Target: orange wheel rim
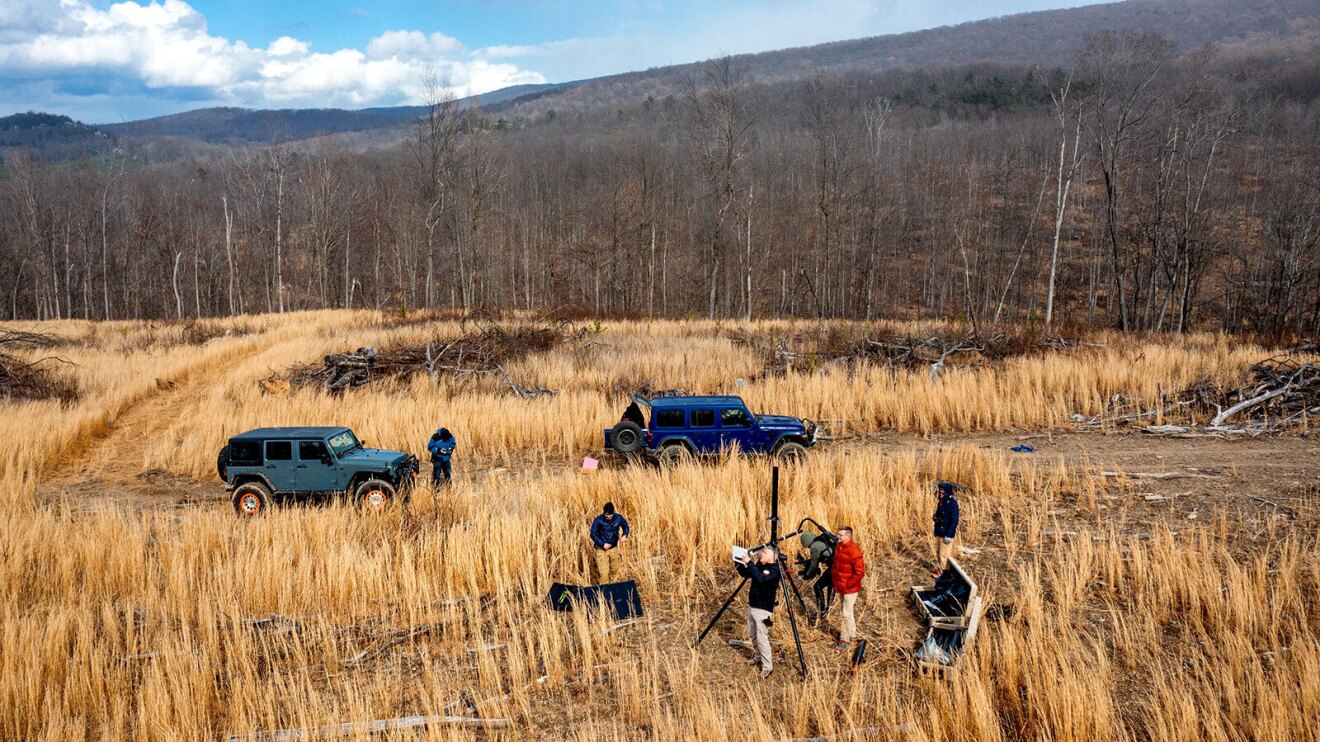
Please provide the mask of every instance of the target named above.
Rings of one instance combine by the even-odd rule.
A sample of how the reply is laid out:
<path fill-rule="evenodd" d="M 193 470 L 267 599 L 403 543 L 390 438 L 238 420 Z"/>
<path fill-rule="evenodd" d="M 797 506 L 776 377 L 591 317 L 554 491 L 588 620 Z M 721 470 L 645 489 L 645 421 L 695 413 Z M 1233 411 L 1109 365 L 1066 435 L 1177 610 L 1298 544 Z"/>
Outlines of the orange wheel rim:
<path fill-rule="evenodd" d="M 378 489 L 368 491 L 364 497 L 363 503 L 366 508 L 370 510 L 380 510 L 384 508 L 387 502 L 387 498 L 384 492 Z"/>
<path fill-rule="evenodd" d="M 240 508 L 245 514 L 252 515 L 260 511 L 261 507 L 260 498 L 253 494 L 249 493 L 241 496 L 239 502 Z"/>

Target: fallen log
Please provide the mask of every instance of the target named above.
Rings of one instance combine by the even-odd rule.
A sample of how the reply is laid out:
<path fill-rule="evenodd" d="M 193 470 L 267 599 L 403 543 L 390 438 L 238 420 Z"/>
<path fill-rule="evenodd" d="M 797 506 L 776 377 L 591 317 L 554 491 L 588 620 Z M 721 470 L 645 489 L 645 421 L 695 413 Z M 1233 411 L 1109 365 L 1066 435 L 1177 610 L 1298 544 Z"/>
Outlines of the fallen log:
<path fill-rule="evenodd" d="M 409 716 L 397 718 L 337 724 L 311 728 L 264 731 L 247 734 L 232 734 L 227 737 L 228 742 L 292 742 L 306 740 L 329 739 L 394 732 L 411 729 L 416 730 L 451 727 L 486 728 L 509 728 L 512 724 L 511 720 L 503 718 L 487 719 L 452 716 Z"/>

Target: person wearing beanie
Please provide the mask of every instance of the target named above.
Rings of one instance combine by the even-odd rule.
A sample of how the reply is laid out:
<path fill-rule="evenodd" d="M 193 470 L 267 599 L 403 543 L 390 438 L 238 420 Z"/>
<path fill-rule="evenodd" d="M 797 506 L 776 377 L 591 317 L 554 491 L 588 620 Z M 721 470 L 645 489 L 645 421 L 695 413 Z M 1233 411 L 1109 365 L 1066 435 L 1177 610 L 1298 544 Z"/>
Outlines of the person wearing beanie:
<path fill-rule="evenodd" d="M 803 566 L 798 578 L 807 581 L 812 581 L 812 588 L 818 607 L 817 621 L 824 617 L 828 610 L 833 597 L 831 564 L 833 557 L 833 543 L 809 530 L 804 530 L 800 537 L 801 546 L 809 551 L 809 559 L 799 558 L 798 564 Z"/>
<path fill-rule="evenodd" d="M 433 467 L 432 476 L 432 487 L 438 487 L 442 484 L 448 484 L 451 479 L 451 460 L 456 447 L 456 439 L 447 428 L 441 427 L 432 435 L 427 445 Z"/>
<path fill-rule="evenodd" d="M 937 560 L 934 575 L 938 578 L 947 567 L 959 521 L 959 505 L 954 495 L 955 485 L 949 482 L 941 481 L 936 484 L 937 505 L 932 517 L 936 556 Z"/>
<path fill-rule="evenodd" d="M 589 534 L 594 550 L 594 555 L 598 576 L 598 584 L 607 584 L 617 581 L 621 575 L 619 551 L 619 546 L 626 541 L 630 533 L 630 527 L 626 519 L 616 511 L 613 502 L 606 502 L 603 508 L 603 512 L 592 521 Z"/>

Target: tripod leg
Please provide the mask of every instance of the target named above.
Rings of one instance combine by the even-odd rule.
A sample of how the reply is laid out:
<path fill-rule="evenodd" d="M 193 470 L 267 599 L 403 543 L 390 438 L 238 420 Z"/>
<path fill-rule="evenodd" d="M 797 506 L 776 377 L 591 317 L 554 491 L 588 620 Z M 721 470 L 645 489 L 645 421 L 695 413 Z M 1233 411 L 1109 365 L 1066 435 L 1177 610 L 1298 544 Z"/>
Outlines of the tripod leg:
<path fill-rule="evenodd" d="M 797 654 L 799 659 L 801 675 L 804 682 L 806 681 L 808 672 L 804 654 L 800 640 L 800 636 L 796 621 L 788 586 L 781 580 L 781 590 L 783 594 L 790 625 L 794 638 Z"/>
<path fill-rule="evenodd" d="M 694 647 L 699 646 L 701 642 L 714 626 L 721 616 L 727 609 L 750 578 L 743 577 L 741 582 L 729 596 L 712 618 L 695 642 Z"/>
<path fill-rule="evenodd" d="M 786 559 L 781 561 L 781 571 L 786 576 L 794 594 L 796 596 L 805 616 L 808 610 L 791 570 L 787 568 Z"/>

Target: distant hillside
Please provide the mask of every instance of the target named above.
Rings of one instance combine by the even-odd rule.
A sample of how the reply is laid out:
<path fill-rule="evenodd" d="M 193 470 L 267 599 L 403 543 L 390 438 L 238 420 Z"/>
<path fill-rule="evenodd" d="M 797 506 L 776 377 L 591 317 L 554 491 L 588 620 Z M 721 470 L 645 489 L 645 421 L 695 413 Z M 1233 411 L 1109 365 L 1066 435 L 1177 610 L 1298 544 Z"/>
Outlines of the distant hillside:
<path fill-rule="evenodd" d="M 185 137 L 215 144 L 258 143 L 299 140 L 330 134 L 343 134 L 398 127 L 401 120 L 411 120 L 425 111 L 425 106 L 372 107 L 363 110 L 321 109 L 256 110 L 237 108 L 209 108 L 126 123 L 103 125 L 103 129 L 131 137 Z M 473 105 L 489 106 L 501 104 L 525 96 L 534 96 L 568 87 L 560 84 L 514 86 L 458 100 L 459 105 L 465 107 Z"/>
<path fill-rule="evenodd" d="M 67 116 L 42 113 L 28 112 L 0 118 L 0 149 L 23 148 L 37 150 L 48 156 L 58 157 L 87 155 L 114 145 L 114 140 L 103 131 L 74 120 Z"/>
<path fill-rule="evenodd" d="M 1320 3 L 1315 0 L 1131 0 L 1124 2 L 1021 14 L 908 33 L 867 38 L 735 57 L 753 81 L 774 83 L 813 76 L 932 67 L 948 67 L 977 63 L 1069 65 L 1090 36 L 1103 31 L 1152 30 L 1176 42 L 1183 51 L 1212 43 L 1228 48 L 1240 46 L 1263 47 L 1301 38 L 1313 44 L 1320 41 Z M 634 104 L 650 96 L 658 98 L 679 92 L 685 79 L 699 71 L 700 62 L 592 79 L 563 90 L 550 92 L 534 100 L 516 101 L 505 108 L 510 114 L 530 116 L 554 109 L 579 111 L 604 106 Z"/>
<path fill-rule="evenodd" d="M 1280 50 L 1320 44 L 1320 3 L 1316 0 L 1129 0 L 1125 2 L 1022 14 L 921 31 L 740 56 L 735 61 L 753 81 L 772 84 L 810 77 L 958 66 L 980 63 L 1066 65 L 1073 60 L 1088 36 L 1106 30 L 1151 29 L 1177 42 L 1184 51 L 1210 43 L 1229 49 Z M 338 134 L 362 147 L 384 144 L 403 138 L 405 123 L 425 110 L 420 105 L 352 110 L 333 109 L 271 110 L 213 108 L 133 122 L 101 126 L 103 130 L 129 137 L 181 137 L 215 144 L 262 143 L 299 140 L 326 134 Z M 459 101 L 464 105 L 478 104 L 503 118 L 527 120 L 554 111 L 579 111 L 636 104 L 650 97 L 658 100 L 679 92 L 685 80 L 700 70 L 700 62 L 560 84 L 514 86 Z"/>

